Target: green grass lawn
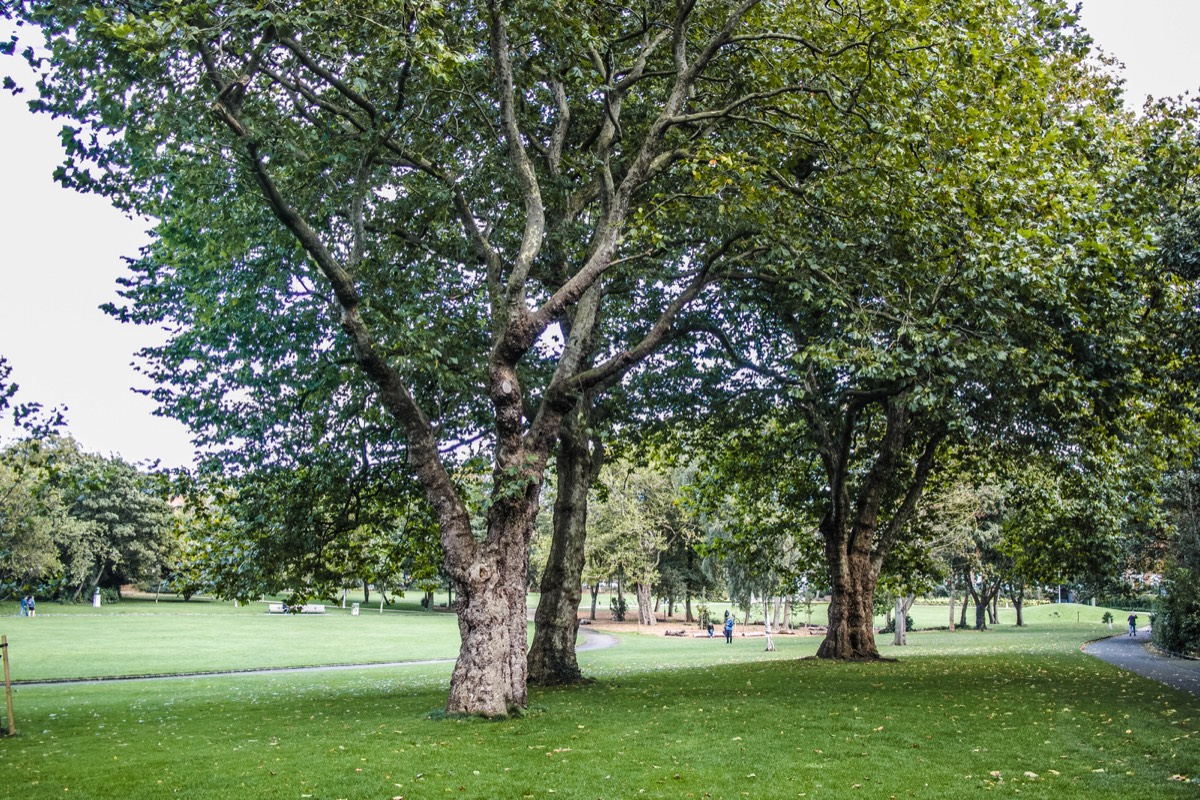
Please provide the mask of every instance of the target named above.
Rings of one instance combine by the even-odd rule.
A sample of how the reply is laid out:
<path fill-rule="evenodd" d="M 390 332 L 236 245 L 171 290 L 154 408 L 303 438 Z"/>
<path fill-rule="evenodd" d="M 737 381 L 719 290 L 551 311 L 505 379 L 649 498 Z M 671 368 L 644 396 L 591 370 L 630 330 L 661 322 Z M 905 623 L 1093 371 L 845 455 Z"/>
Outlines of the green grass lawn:
<path fill-rule="evenodd" d="M 451 665 L 419 665 L 317 673 L 257 674 L 132 682 L 18 687 L 15 692 L 19 736 L 0 741 L 0 799 L 193 797 L 201 800 L 383 798 L 759 798 L 958 798 L 989 793 L 1034 798 L 1194 798 L 1198 796 L 1200 704 L 1195 698 L 1127 674 L 1079 652 L 1079 643 L 1108 632 L 1094 608 L 1063 606 L 1030 611 L 1027 630 L 913 633 L 905 649 L 879 643 L 896 662 L 861 665 L 807 661 L 820 641 L 815 637 L 778 637 L 779 651 L 765 654 L 761 636 L 734 640 L 622 636 L 617 648 L 581 653 L 581 664 L 598 681 L 586 687 L 532 691 L 529 715 L 503 722 L 430 718 L 443 701 Z M 269 654 L 302 652 L 316 622 L 328 640 L 414 635 L 415 641 L 443 639 L 445 616 L 394 615 L 395 629 L 358 627 L 364 617 L 278 618 L 243 611 L 215 611 L 205 624 Z M 178 614 L 112 614 L 78 618 L 91 628 L 60 628 L 59 648 L 71 652 L 81 637 L 105 639 L 140 664 L 146 644 L 170 652 Z M 1 620 L 11 643 L 52 616 Z M 156 643 L 149 624 L 131 641 L 124 626 L 136 619 L 158 619 L 162 632 Z M 24 651 L 14 648 L 14 671 Z"/>
<path fill-rule="evenodd" d="M 234 609 L 232 603 L 127 601 L 100 608 L 40 603 L 37 618 L 0 617 L 0 633 L 7 635 L 12 651 L 12 678 L 18 681 L 158 674 L 277 667 L 455 658 L 460 639 L 455 617 L 447 613 L 363 611 L 358 617 L 332 607 L 323 615 L 268 614 L 264 602 Z"/>

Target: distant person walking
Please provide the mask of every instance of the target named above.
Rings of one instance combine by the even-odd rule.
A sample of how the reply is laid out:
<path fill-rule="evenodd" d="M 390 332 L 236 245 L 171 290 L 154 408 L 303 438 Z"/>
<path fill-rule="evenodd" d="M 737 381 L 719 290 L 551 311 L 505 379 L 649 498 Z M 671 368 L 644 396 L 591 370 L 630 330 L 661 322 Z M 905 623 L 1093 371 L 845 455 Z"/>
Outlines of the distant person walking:
<path fill-rule="evenodd" d="M 28 616 L 29 612 L 28 605 L 28 596 L 22 596 L 20 600 L 20 616 Z"/>
<path fill-rule="evenodd" d="M 1136 626 L 1138 617 L 1137 617 L 1136 613 L 1130 613 L 1128 618 L 1129 628 L 1129 636 L 1136 637 Z"/>
<path fill-rule="evenodd" d="M 29 617 L 36 617 L 36 602 L 34 596 L 29 595 L 26 603 Z"/>
<path fill-rule="evenodd" d="M 728 615 L 725 620 L 723 629 L 726 641 L 726 643 L 731 643 L 733 634 L 734 624 L 734 616 Z"/>

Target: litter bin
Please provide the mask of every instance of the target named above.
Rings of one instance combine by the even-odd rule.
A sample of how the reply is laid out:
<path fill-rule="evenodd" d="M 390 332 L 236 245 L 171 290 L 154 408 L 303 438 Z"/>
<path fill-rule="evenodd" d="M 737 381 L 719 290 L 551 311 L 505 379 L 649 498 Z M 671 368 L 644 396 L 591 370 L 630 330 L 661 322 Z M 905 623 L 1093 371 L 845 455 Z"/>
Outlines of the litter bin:
<path fill-rule="evenodd" d="M 360 607 L 359 603 L 353 603 L 351 609 L 351 616 L 358 616 L 360 612 Z"/>

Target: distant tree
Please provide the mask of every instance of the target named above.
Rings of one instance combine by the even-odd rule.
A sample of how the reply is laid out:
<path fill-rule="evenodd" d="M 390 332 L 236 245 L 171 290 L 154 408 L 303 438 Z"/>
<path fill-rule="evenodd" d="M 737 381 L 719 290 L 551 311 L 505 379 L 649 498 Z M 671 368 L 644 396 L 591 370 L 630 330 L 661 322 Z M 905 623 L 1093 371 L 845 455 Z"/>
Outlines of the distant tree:
<path fill-rule="evenodd" d="M 70 515 L 69 500 L 54 482 L 55 472 L 63 467 L 63 459 L 73 457 L 74 445 L 69 440 L 49 439 L 27 439 L 10 444 L 0 452 L 0 594 L 9 596 L 35 589 L 42 590 L 52 585 L 63 574 L 62 551 L 65 544 L 84 535 L 84 524 Z"/>
<path fill-rule="evenodd" d="M 174 541 L 173 510 L 160 493 L 160 484 L 121 459 L 80 454 L 64 471 L 59 480 L 64 495 L 70 498 L 69 515 L 82 524 L 80 535 L 65 542 L 62 557 L 73 599 L 77 600 L 100 586 L 118 588 L 123 584 L 156 579 L 169 557 Z"/>
<path fill-rule="evenodd" d="M 664 470 L 650 466 L 636 466 L 627 461 L 619 461 L 608 465 L 601 471 L 600 480 L 605 488 L 602 498 L 593 504 L 589 524 L 595 529 L 603 530 L 608 546 L 604 551 L 608 558 L 605 568 L 609 575 L 620 574 L 634 583 L 638 604 L 639 621 L 645 625 L 656 625 L 653 600 L 655 583 L 659 577 L 659 564 L 670 543 L 688 535 L 688 520 L 681 514 L 677 501 L 679 496 L 669 474 Z"/>

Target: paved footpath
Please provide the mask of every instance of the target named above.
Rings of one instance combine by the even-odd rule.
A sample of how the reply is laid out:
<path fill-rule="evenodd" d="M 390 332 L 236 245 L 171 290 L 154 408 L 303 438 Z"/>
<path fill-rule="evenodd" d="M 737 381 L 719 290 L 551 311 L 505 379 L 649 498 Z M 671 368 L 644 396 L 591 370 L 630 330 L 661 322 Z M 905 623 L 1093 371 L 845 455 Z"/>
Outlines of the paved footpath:
<path fill-rule="evenodd" d="M 1084 652 L 1127 670 L 1200 697 L 1200 660 L 1186 659 L 1163 654 L 1150 647 L 1150 632 L 1146 629 L 1141 629 L 1135 638 L 1122 634 L 1084 645 Z"/>

